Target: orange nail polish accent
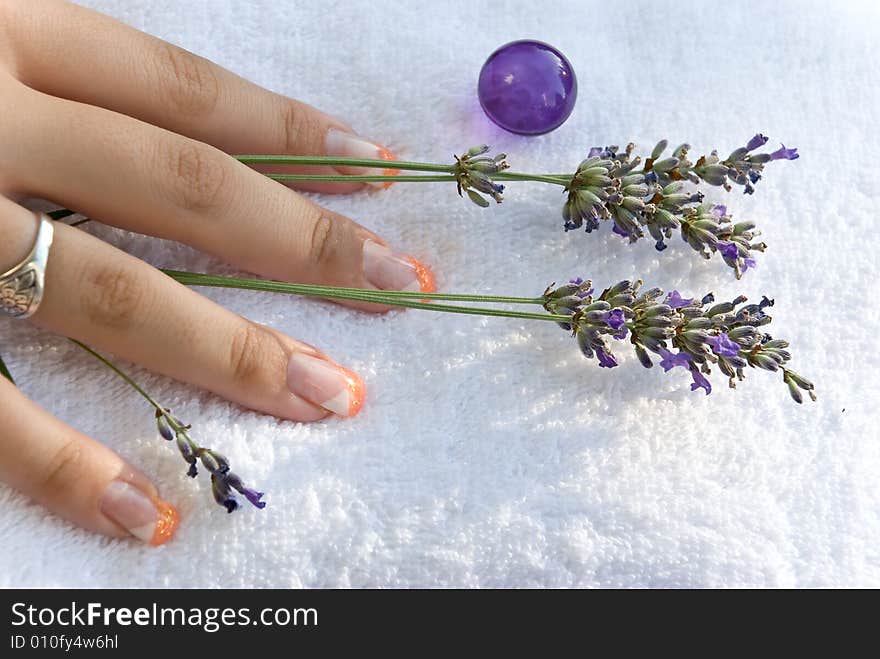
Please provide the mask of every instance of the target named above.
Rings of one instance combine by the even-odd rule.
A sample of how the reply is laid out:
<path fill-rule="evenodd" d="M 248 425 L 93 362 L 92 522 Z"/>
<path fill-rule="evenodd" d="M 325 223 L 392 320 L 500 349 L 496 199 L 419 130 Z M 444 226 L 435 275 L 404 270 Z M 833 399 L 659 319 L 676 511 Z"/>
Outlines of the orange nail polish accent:
<path fill-rule="evenodd" d="M 436 283 L 435 276 L 430 268 L 418 260 L 412 257 L 407 259 L 415 269 L 420 286 L 420 291 L 424 293 L 431 293 L 436 292 Z"/>
<path fill-rule="evenodd" d="M 384 147 L 380 147 L 378 148 L 380 158 L 387 161 L 395 161 L 397 156 L 388 149 Z M 400 170 L 394 169 L 386 169 L 382 172 L 384 176 L 395 176 L 400 174 Z M 388 188 L 394 183 L 391 181 L 387 181 L 383 186 L 384 190 Z"/>
<path fill-rule="evenodd" d="M 178 511 L 169 504 L 156 498 L 153 502 L 159 514 L 153 536 L 150 543 L 153 546 L 159 546 L 164 544 L 172 538 L 180 522 L 180 517 Z"/>
<path fill-rule="evenodd" d="M 339 367 L 345 374 L 346 383 L 349 389 L 349 417 L 355 416 L 363 406 L 366 394 L 366 388 L 364 382 L 357 374 L 350 370 L 343 367 Z"/>

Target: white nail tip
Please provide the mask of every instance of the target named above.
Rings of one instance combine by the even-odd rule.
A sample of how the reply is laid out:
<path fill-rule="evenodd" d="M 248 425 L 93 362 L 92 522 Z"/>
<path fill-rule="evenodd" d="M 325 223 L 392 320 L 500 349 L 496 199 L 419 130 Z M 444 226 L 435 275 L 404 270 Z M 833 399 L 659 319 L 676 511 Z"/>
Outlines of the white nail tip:
<path fill-rule="evenodd" d="M 343 389 L 332 398 L 321 403 L 321 407 L 322 407 L 340 416 L 349 416 L 350 406 L 350 398 L 347 390 Z"/>
<path fill-rule="evenodd" d="M 152 541 L 155 530 L 155 523 L 140 526 L 135 528 L 129 529 L 129 532 L 136 537 L 146 543 L 150 543 Z"/>

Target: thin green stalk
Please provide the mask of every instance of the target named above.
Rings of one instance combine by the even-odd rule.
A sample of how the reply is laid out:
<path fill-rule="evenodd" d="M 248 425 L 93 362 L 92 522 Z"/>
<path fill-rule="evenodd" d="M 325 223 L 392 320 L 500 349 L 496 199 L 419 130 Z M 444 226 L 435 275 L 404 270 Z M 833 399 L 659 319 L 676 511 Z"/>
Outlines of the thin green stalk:
<path fill-rule="evenodd" d="M 129 376 L 111 362 L 91 348 L 85 344 L 77 340 L 68 337 L 67 339 L 91 355 L 113 371 L 136 391 L 153 406 L 156 410 L 164 415 L 165 411 L 163 407 L 142 388 Z"/>
<path fill-rule="evenodd" d="M 196 453 L 202 452 L 202 448 L 188 436 L 189 427 L 182 424 L 136 382 L 132 378 L 111 362 L 86 344 L 68 337 L 69 341 L 76 345 L 110 369 L 128 384 L 150 404 L 156 411 L 156 418 L 163 417 L 178 437 L 184 439 Z"/>
<path fill-rule="evenodd" d="M 456 182 L 456 177 L 449 175 L 349 175 L 293 174 L 265 174 L 269 179 L 280 181 L 310 181 L 333 182 L 447 182 Z"/>
<path fill-rule="evenodd" d="M 571 183 L 572 175 L 541 175 L 515 172 L 503 171 L 492 175 L 492 180 L 505 181 L 532 181 L 543 182 L 558 185 L 566 186 Z"/>
<path fill-rule="evenodd" d="M 15 383 L 14 379 L 6 366 L 1 355 L 0 357 L 0 374 L 7 379 L 14 385 Z"/>
<path fill-rule="evenodd" d="M 459 301 L 509 303 L 514 304 L 543 304 L 544 299 L 540 297 L 534 298 L 506 296 L 457 294 L 441 293 L 430 293 L 415 291 L 387 291 L 368 289 L 340 287 L 326 287 L 315 285 L 296 284 L 294 285 L 319 289 L 330 289 L 344 293 L 365 294 L 380 296 L 384 298 L 403 298 Z M 185 279 L 194 281 L 209 278 L 214 278 L 222 280 L 237 279 L 218 275 L 211 275 L 168 269 L 162 271 L 178 281 Z M 263 280 L 239 278 L 238 281 L 253 282 L 259 282 Z"/>
<path fill-rule="evenodd" d="M 401 296 L 386 295 L 384 291 L 376 291 L 364 289 L 343 289 L 335 287 L 300 284 L 203 274 L 169 270 L 163 271 L 178 282 L 192 286 L 217 287 L 264 291 L 334 299 L 345 299 L 383 305 L 462 314 L 517 318 L 558 322 L 570 321 L 570 317 L 566 315 L 533 313 L 478 307 L 472 307 L 427 303 L 405 298 Z M 434 295 L 427 293 L 414 293 L 420 298 Z"/>
<path fill-rule="evenodd" d="M 250 164 L 273 164 L 315 166 L 343 166 L 387 169 L 391 168 L 402 170 L 450 173 L 454 171 L 454 165 L 415 162 L 409 161 L 374 159 L 360 159 L 336 157 L 301 156 L 269 155 L 236 155 L 232 157 L 243 163 Z"/>
<path fill-rule="evenodd" d="M 440 172 L 452 174 L 456 166 L 421 162 L 374 159 L 358 159 L 334 157 L 265 155 L 236 155 L 236 159 L 245 164 L 265 164 L 347 166 L 429 172 Z M 270 174 L 269 177 L 277 180 L 300 181 L 321 181 L 378 182 L 389 181 L 432 182 L 455 181 L 455 177 L 382 176 L 308 175 L 290 174 L 286 175 Z M 505 171 L 491 175 L 499 180 L 544 182 L 559 185 L 567 185 L 571 180 L 573 174 L 549 175 L 542 175 Z"/>

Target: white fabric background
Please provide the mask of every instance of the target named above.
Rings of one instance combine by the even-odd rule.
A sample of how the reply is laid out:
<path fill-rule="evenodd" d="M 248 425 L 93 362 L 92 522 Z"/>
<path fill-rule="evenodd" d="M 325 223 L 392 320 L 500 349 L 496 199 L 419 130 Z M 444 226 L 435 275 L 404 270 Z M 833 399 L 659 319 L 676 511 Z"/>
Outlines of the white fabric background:
<path fill-rule="evenodd" d="M 245 77 L 334 113 L 407 158 L 448 161 L 452 153 L 482 141 L 507 152 L 517 170 L 552 171 L 574 167 L 591 145 L 635 141 L 646 150 L 660 137 L 691 142 L 695 151 L 730 150 L 759 131 L 800 149 L 801 160 L 773 164 L 753 197 L 715 191 L 739 218 L 755 218 L 771 248 L 739 284 L 719 261 L 704 262 L 678 239 L 660 256 L 647 240 L 631 248 L 606 229 L 599 236 L 561 231 L 559 191 L 537 184 L 511 185 L 504 205 L 481 211 L 440 185 L 398 185 L 386 192 L 322 200 L 434 265 L 443 291 L 531 294 L 572 275 L 590 276 L 601 286 L 629 277 L 694 294 L 774 296 L 772 334 L 792 340 L 795 369 L 816 381 L 820 402 L 796 407 L 778 376 L 753 371 L 736 392 L 716 377 L 712 396 L 690 393 L 687 373 L 643 369 L 629 353 L 613 372 L 584 361 L 573 342 L 554 325 L 409 312 L 376 317 L 313 301 L 237 291 L 210 291 L 206 294 L 240 313 L 322 347 L 363 374 L 370 390 L 366 407 L 356 420 L 301 425 L 261 416 L 184 385 L 130 368 L 205 441 L 230 457 L 237 472 L 268 491 L 269 508 L 228 515 L 212 503 L 206 482 L 186 480 L 178 456 L 157 437 L 149 408 L 110 373 L 61 339 L 10 321 L 0 321 L 1 350 L 24 390 L 57 415 L 113 447 L 147 472 L 184 516 L 178 539 L 159 550 L 98 538 L 73 528 L 8 489 L 0 487 L 0 586 L 61 586 L 880 586 L 880 448 L 877 441 L 878 367 L 876 308 L 880 78 L 876 64 L 880 17 L 877 3 L 521 2 L 245 2 L 90 0 L 88 4 L 223 64 Z M 478 110 L 474 81 L 486 56 L 501 43 L 528 36 L 552 42 L 571 58 L 580 81 L 578 105 L 567 123 L 549 136 L 523 139 L 494 128 Z M 204 271 L 225 267 L 214 259 L 176 245 L 93 225 L 88 230 L 155 264 Z"/>

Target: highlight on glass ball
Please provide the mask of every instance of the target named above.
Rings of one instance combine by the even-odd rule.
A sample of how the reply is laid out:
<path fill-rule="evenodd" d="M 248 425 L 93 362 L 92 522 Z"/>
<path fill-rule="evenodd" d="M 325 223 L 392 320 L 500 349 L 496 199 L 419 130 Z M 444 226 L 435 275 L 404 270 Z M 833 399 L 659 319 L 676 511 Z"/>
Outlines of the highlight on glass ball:
<path fill-rule="evenodd" d="M 481 106 L 486 114 L 495 124 L 510 132 L 523 135 L 540 135 L 556 129 L 568 119 L 574 107 L 577 94 L 577 83 L 575 74 L 570 62 L 558 49 L 544 42 L 533 40 L 518 40 L 500 47 L 490 55 L 480 71 L 478 86 L 478 94 Z"/>

